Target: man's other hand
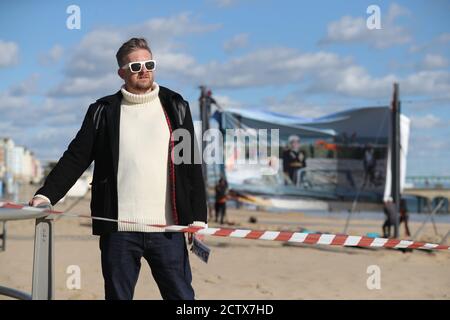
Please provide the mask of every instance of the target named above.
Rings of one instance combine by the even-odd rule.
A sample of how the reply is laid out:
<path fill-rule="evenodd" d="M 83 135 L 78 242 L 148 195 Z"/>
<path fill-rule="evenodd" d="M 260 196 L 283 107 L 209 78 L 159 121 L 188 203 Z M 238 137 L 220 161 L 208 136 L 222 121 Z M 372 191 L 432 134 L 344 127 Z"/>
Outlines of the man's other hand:
<path fill-rule="evenodd" d="M 29 201 L 29 205 L 35 207 L 45 204 L 50 205 L 50 202 L 42 198 L 38 197 L 34 197 Z"/>

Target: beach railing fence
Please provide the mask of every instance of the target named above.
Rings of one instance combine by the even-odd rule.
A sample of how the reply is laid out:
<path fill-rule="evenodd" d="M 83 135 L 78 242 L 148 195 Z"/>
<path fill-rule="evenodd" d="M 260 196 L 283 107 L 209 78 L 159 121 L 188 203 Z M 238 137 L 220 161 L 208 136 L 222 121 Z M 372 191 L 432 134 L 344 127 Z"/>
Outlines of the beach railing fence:
<path fill-rule="evenodd" d="M 30 206 L 28 210 L 19 210 L 3 208 L 0 211 L 0 221 L 4 222 L 12 220 L 36 219 L 35 228 L 34 249 L 32 279 L 32 290 L 31 294 L 11 288 L 0 286 L 0 295 L 8 296 L 16 299 L 27 300 L 50 300 L 54 299 L 54 234 L 53 216 L 41 210 L 34 211 Z M 50 209 L 49 205 L 44 207 Z M 41 205 L 40 209 L 44 208 Z"/>

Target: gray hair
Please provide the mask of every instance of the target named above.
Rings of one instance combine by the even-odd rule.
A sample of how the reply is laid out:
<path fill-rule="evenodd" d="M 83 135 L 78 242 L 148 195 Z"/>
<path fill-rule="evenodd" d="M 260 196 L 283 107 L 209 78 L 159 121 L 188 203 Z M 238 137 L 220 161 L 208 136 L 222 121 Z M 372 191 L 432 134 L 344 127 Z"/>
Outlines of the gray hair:
<path fill-rule="evenodd" d="M 117 64 L 118 62 L 119 67 L 122 67 L 125 63 L 124 59 L 127 55 L 133 51 L 140 49 L 145 49 L 152 53 L 149 47 L 145 38 L 131 38 L 131 39 L 122 44 L 122 45 L 119 49 L 116 54 Z"/>

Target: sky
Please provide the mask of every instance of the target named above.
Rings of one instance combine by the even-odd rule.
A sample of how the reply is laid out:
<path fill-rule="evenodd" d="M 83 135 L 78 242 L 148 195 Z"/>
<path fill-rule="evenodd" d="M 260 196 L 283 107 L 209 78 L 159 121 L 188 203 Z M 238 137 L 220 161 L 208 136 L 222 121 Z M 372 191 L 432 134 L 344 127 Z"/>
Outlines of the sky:
<path fill-rule="evenodd" d="M 351 108 L 390 104 L 393 82 L 399 82 L 402 112 L 411 119 L 411 133 L 408 157 L 407 176 L 425 175 L 450 176 L 450 1 L 372 1 L 356 0 L 324 1 L 221 0 L 177 1 L 25 1 L 17 0 L 0 2 L 0 137 L 10 137 L 31 150 L 42 160 L 58 160 L 78 130 L 89 105 L 99 98 L 117 92 L 122 83 L 116 72 L 115 53 L 122 43 L 132 37 L 144 37 L 149 41 L 157 67 L 155 76 L 158 83 L 181 93 L 190 104 L 194 118 L 198 116 L 199 85 L 207 85 L 224 108 L 244 108 L 265 110 L 308 117 L 316 117 Z M 373 12 L 366 12 L 370 4 L 380 8 L 380 29 L 369 29 L 366 22 Z M 78 6 L 80 14 L 79 28 L 69 28 L 66 21 L 73 22 L 71 5 Z"/>

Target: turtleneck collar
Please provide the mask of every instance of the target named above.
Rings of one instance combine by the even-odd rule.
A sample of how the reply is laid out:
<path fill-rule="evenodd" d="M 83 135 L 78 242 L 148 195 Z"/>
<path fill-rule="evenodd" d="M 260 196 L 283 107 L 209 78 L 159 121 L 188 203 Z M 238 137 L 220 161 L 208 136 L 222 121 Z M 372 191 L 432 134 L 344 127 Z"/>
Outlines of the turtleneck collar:
<path fill-rule="evenodd" d="M 147 103 L 153 100 L 158 97 L 159 91 L 159 85 L 155 82 L 153 82 L 151 89 L 147 92 L 143 94 L 135 94 L 128 92 L 125 88 L 125 86 L 122 86 L 121 91 L 122 94 L 124 99 L 130 104 L 140 104 Z"/>

